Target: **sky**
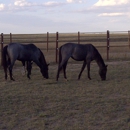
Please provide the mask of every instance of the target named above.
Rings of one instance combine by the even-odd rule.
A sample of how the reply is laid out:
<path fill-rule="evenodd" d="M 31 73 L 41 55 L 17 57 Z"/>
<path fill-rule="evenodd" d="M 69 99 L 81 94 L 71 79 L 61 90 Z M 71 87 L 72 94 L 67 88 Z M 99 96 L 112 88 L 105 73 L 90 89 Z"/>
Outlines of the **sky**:
<path fill-rule="evenodd" d="M 7 34 L 11 33 L 16 34 L 26 34 L 45 33 L 47 32 L 52 33 L 59 32 L 63 33 L 84 32 L 104 32 L 108 30 L 111 31 L 126 31 L 130 30 L 130 0 L 0 0 L 0 33 L 4 33 Z"/>

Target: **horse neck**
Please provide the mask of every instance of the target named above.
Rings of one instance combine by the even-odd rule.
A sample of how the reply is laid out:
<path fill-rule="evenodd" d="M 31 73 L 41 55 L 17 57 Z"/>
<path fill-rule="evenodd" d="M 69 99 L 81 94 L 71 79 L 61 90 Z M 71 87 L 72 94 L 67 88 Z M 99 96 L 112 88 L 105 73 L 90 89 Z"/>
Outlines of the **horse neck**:
<path fill-rule="evenodd" d="M 100 69 L 105 67 L 105 64 L 100 54 L 98 54 L 98 55 L 95 59 L 95 60 L 97 63 Z"/>
<path fill-rule="evenodd" d="M 47 64 L 44 56 L 41 52 L 41 54 L 40 58 L 43 65 L 44 66 L 48 65 Z"/>

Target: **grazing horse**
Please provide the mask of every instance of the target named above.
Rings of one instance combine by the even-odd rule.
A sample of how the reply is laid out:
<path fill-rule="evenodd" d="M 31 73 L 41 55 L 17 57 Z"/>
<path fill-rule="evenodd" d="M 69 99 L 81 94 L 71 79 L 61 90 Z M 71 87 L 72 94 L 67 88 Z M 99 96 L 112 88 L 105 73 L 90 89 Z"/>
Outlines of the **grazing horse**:
<path fill-rule="evenodd" d="M 56 80 L 58 81 L 60 71 L 61 71 L 62 68 L 64 73 L 64 78 L 67 79 L 66 74 L 66 68 L 68 60 L 70 57 L 75 60 L 78 61 L 83 61 L 83 65 L 79 74 L 78 78 L 79 80 L 82 73 L 86 66 L 87 64 L 88 76 L 88 77 L 91 81 L 90 72 L 90 65 L 91 61 L 95 60 L 97 63 L 99 67 L 99 74 L 102 80 L 106 80 L 107 66 L 104 62 L 100 54 L 96 48 L 91 44 L 79 44 L 71 43 L 67 43 L 63 45 L 59 48 L 59 62 L 57 74 Z"/>
<path fill-rule="evenodd" d="M 47 64 L 44 56 L 40 49 L 38 48 L 33 44 L 25 44 L 15 43 L 11 43 L 9 44 L 3 48 L 2 55 L 2 62 L 5 74 L 5 79 L 7 79 L 7 68 L 9 69 L 9 73 L 10 77 L 11 80 L 15 80 L 14 79 L 12 76 L 12 72 L 13 66 L 16 60 L 22 61 L 22 62 L 24 66 L 26 61 L 27 64 L 28 77 L 27 75 L 28 79 L 30 74 L 31 74 L 31 70 L 32 66 L 31 61 L 35 62 L 38 67 L 39 67 L 41 72 L 43 76 L 43 77 L 48 79 L 48 64 Z"/>

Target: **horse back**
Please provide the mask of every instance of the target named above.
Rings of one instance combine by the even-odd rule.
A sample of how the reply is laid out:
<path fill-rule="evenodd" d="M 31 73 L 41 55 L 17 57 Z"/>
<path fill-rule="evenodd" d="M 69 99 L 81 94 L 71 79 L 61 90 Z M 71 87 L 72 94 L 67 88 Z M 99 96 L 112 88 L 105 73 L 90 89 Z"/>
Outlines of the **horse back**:
<path fill-rule="evenodd" d="M 74 59 L 75 60 L 80 61 L 88 59 L 93 60 L 94 60 L 96 55 L 98 55 L 98 52 L 96 48 L 91 44 L 81 44 L 71 43 L 67 43 L 60 47 L 62 57 L 70 57 Z"/>
<path fill-rule="evenodd" d="M 33 44 L 25 44 L 15 43 L 11 43 L 8 45 L 8 49 L 7 49 L 9 57 L 11 58 L 9 59 L 13 58 L 14 60 L 18 59 L 19 60 L 33 60 L 33 58 L 37 57 L 35 56 L 40 56 L 40 53 L 38 48 Z"/>

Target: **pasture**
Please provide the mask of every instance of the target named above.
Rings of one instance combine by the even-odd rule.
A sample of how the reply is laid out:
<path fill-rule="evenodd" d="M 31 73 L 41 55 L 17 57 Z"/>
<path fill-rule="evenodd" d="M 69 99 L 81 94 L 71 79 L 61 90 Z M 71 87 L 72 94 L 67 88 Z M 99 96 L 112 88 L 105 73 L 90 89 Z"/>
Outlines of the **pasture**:
<path fill-rule="evenodd" d="M 128 34 L 124 34 L 111 34 L 111 39 L 109 51 L 109 56 L 110 60 L 106 62 L 106 34 L 98 34 L 92 35 L 87 34 L 82 34 L 81 43 L 91 43 L 96 46 L 108 66 L 107 79 L 106 81 L 101 81 L 98 71 L 99 68 L 95 62 L 92 62 L 91 65 L 90 75 L 92 80 L 87 79 L 87 69 L 85 69 L 79 81 L 77 79 L 83 62 L 72 61 L 74 60 L 70 59 L 67 66 L 67 75 L 68 81 L 65 81 L 63 77 L 63 73 L 60 74 L 59 80 L 60 81 L 56 82 L 57 65 L 55 62 L 56 47 L 55 40 L 55 34 L 49 38 L 48 51 L 46 51 L 47 47 L 46 41 L 46 37 L 38 35 L 30 35 L 34 38 L 25 38 L 29 35 L 19 35 L 13 35 L 13 42 L 30 42 L 36 43 L 37 46 L 42 49 L 46 59 L 50 64 L 49 69 L 49 79 L 44 80 L 38 68 L 34 63 L 32 70 L 31 80 L 28 80 L 26 76 L 21 74 L 22 64 L 17 61 L 13 69 L 13 74 L 16 81 L 4 80 L 4 74 L 3 69 L 0 65 L 0 130 L 129 130 L 130 128 L 130 58 L 129 39 L 127 42 Z M 59 38 L 59 46 L 65 43 L 73 40 L 75 41 L 77 37 L 70 35 L 60 34 L 61 38 Z M 5 34 L 4 45 L 9 44 L 9 36 Z M 72 36 L 72 39 L 67 39 Z M 119 37 L 120 38 L 118 41 L 116 41 Z M 37 38 L 37 42 L 35 41 Z M 120 39 L 124 39 L 124 41 Z"/>
<path fill-rule="evenodd" d="M 67 73 L 68 81 L 63 80 L 63 73 L 60 74 L 59 82 L 56 82 L 57 64 L 51 63 L 49 67 L 49 79 L 43 79 L 38 67 L 34 65 L 32 71 L 31 80 L 28 80 L 26 76 L 21 74 L 21 63 L 17 62 L 14 67 L 13 72 L 14 77 L 16 81 L 4 80 L 4 75 L 2 67 L 0 67 L 0 129 L 3 130 L 88 130 L 124 130 L 130 130 L 130 61 L 119 61 L 115 62 L 105 62 L 108 66 L 107 81 L 101 81 L 98 72 L 98 65 L 94 62 L 91 63 L 91 70 L 90 72 L 92 80 L 88 80 L 86 68 L 82 75 L 80 81 L 77 80 L 78 75 L 82 65 L 80 64 L 83 62 L 69 62 L 67 69 Z"/>

